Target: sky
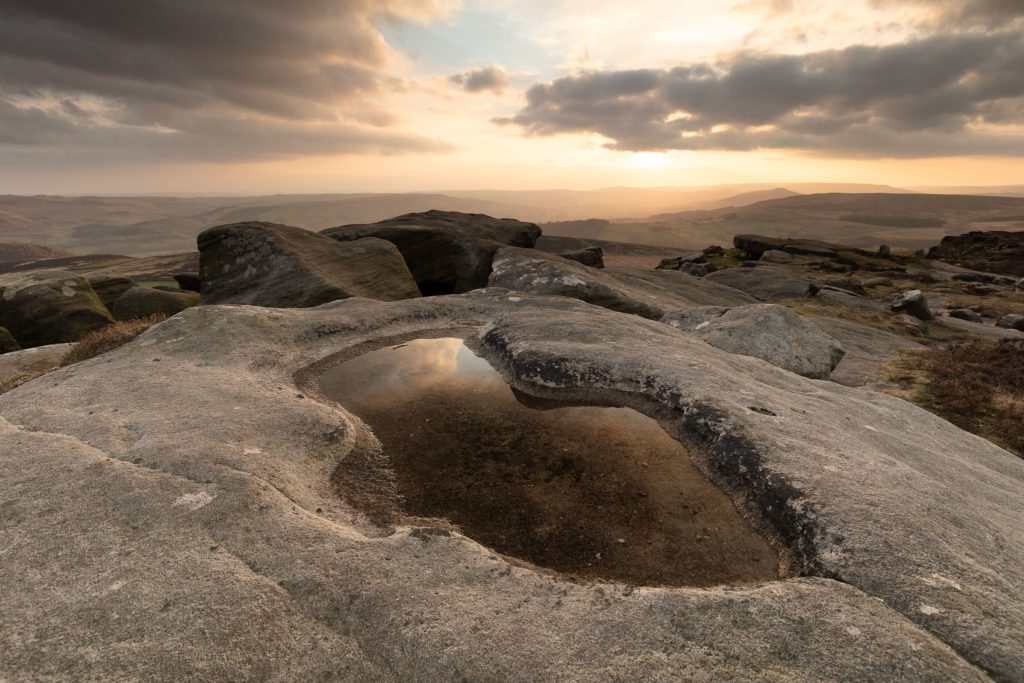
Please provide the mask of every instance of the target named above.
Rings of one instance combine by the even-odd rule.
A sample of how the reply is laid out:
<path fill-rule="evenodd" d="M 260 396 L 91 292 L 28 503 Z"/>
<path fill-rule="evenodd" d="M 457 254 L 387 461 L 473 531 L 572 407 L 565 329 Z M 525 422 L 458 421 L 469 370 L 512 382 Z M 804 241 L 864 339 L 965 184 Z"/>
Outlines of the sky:
<path fill-rule="evenodd" d="M 699 185 L 730 183 L 862 182 L 898 185 L 1004 185 L 1024 183 L 1024 0 L 635 0 L 631 3 L 590 0 L 151 0 L 0 0 L 0 194 L 259 193 L 379 192 Z"/>

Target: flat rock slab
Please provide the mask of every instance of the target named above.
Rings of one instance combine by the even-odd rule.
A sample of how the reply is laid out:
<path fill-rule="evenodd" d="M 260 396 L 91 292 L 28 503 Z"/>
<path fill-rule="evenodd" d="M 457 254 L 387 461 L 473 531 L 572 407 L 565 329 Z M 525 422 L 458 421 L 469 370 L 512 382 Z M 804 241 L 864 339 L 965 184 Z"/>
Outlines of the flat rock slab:
<path fill-rule="evenodd" d="M 658 319 L 670 311 L 708 305 L 734 305 L 755 302 L 753 298 L 739 291 L 676 271 L 622 268 L 601 271 L 533 249 L 502 248 L 494 257 L 490 285 L 525 292 L 570 297 L 616 311 Z"/>
<path fill-rule="evenodd" d="M 3 551 L 0 678 L 196 680 L 738 680 L 793 681 L 849 680 L 966 681 L 1019 680 L 1024 672 L 1024 538 L 1024 461 L 906 402 L 875 393 L 806 379 L 751 358 L 727 354 L 665 325 L 574 301 L 491 289 L 465 295 L 387 302 L 350 299 L 310 309 L 201 306 L 188 309 L 113 352 L 61 369 L 0 396 L 0 546 Z M 523 391 L 541 398 L 632 400 L 689 443 L 711 475 L 787 538 L 808 576 L 730 588 L 674 589 L 574 582 L 506 559 L 449 528 L 430 526 L 376 530 L 336 495 L 329 478 L 339 460 L 375 452 L 377 440 L 343 408 L 296 384 L 295 374 L 338 353 L 393 339 L 446 334 L 454 328 L 475 330 L 468 339 Z"/>
<path fill-rule="evenodd" d="M 369 238 L 343 244 L 318 234 L 300 228 L 272 223 L 249 222 L 219 226 L 205 230 L 197 238 L 200 251 L 200 274 L 203 303 L 226 303 L 284 307 L 306 307 L 355 296 L 386 300 L 418 297 L 420 293 L 401 255 L 393 245 L 383 240 Z"/>

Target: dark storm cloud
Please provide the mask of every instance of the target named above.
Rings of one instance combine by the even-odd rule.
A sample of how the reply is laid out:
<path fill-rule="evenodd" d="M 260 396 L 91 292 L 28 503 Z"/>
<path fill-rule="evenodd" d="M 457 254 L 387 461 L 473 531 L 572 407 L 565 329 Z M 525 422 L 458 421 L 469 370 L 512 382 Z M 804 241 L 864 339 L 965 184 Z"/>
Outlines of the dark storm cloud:
<path fill-rule="evenodd" d="M 430 12 L 437 0 L 149 0 L 140 3 L 117 0 L 6 0 L 0 9 L 0 117 L 13 127 L 0 133 L 5 144 L 35 145 L 59 137 L 62 145 L 91 146 L 113 139 L 139 146 L 138 154 L 165 148 L 170 130 L 204 158 L 256 157 L 265 144 L 267 157 L 306 153 L 320 140 L 324 152 L 437 148 L 436 144 L 416 137 L 377 130 L 393 120 L 371 103 L 374 95 L 399 86 L 386 72 L 387 48 L 372 21 L 381 17 Z M 22 106 L 26 103 L 60 102 L 60 111 Z"/>
<path fill-rule="evenodd" d="M 488 90 L 501 93 L 508 84 L 508 76 L 502 68 L 495 66 L 489 66 L 450 76 L 449 81 L 461 87 L 467 92 L 476 93 Z"/>
<path fill-rule="evenodd" d="M 521 126 L 528 134 L 543 135 L 594 131 L 611 139 L 610 147 L 623 150 L 709 149 L 736 150 L 787 148 L 860 155 L 922 156 L 1024 153 L 1024 135 L 999 135 L 978 124 L 1024 124 L 1021 105 L 1024 98 L 1024 35 L 1016 30 L 996 33 L 969 32 L 937 36 L 884 47 L 858 46 L 797 56 L 742 54 L 723 64 L 704 64 L 662 69 L 585 73 L 529 88 L 526 106 L 513 117 L 496 122 Z"/>

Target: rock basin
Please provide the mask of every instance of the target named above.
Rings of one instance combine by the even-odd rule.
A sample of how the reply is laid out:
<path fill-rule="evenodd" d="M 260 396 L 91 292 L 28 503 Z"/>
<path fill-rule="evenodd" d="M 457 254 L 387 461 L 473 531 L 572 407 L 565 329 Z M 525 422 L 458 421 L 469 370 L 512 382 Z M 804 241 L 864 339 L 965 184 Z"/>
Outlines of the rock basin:
<path fill-rule="evenodd" d="M 686 447 L 663 430 L 656 420 L 628 407 L 566 405 L 514 391 L 503 377 L 458 337 L 414 340 L 379 348 L 328 367 L 319 378 L 319 391 L 366 421 L 382 444 L 380 458 L 346 458 L 334 474 L 340 495 L 380 525 L 420 518 L 443 520 L 497 552 L 576 577 L 608 579 L 637 584 L 704 586 L 778 579 L 780 558 L 769 542 L 752 528 L 730 499 L 695 466 Z"/>

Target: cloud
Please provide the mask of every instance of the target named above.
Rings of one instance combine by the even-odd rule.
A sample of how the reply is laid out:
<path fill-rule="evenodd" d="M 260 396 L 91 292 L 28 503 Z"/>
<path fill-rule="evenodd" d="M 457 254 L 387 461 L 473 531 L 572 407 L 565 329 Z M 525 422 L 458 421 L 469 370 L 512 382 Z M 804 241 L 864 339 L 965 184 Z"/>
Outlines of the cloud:
<path fill-rule="evenodd" d="M 402 84 L 391 75 L 394 56 L 375 25 L 375 20 L 426 20 L 450 9 L 446 0 L 161 0 L 127 3 L 116 0 L 6 0 L 0 14 L 0 114 L 13 128 L 0 132 L 0 144 L 29 146 L 59 139 L 63 146 L 90 147 L 113 140 L 138 146 L 139 157 L 165 151 L 168 140 L 188 140 L 176 156 L 189 149 L 204 159 L 252 157 L 308 153 L 320 139 L 324 154 L 371 149 L 390 151 L 436 149 L 438 144 L 413 135 L 381 130 L 396 123 L 393 116 L 373 102 Z"/>
<path fill-rule="evenodd" d="M 1024 4 L 1019 0 L 871 0 L 870 4 L 877 9 L 884 9 L 901 6 L 916 6 L 928 10 L 933 24 L 950 28 L 962 28 L 970 26 L 1003 27 L 1008 23 L 1024 18 Z"/>
<path fill-rule="evenodd" d="M 507 74 L 500 66 L 488 66 L 449 76 L 449 82 L 462 87 L 466 92 L 477 93 L 489 90 L 498 93 L 502 92 L 509 82 Z"/>
<path fill-rule="evenodd" d="M 529 135 L 595 132 L 610 139 L 609 147 L 621 150 L 699 150 L 800 149 L 832 154 L 911 157 L 975 154 L 1024 154 L 1024 77 L 1024 34 L 1015 30 L 991 33 L 969 32 L 933 36 L 887 46 L 857 46 L 802 55 L 740 54 L 723 63 L 686 65 L 670 69 L 587 72 L 530 87 L 525 105 L 516 115 L 495 122 L 520 126 Z"/>

